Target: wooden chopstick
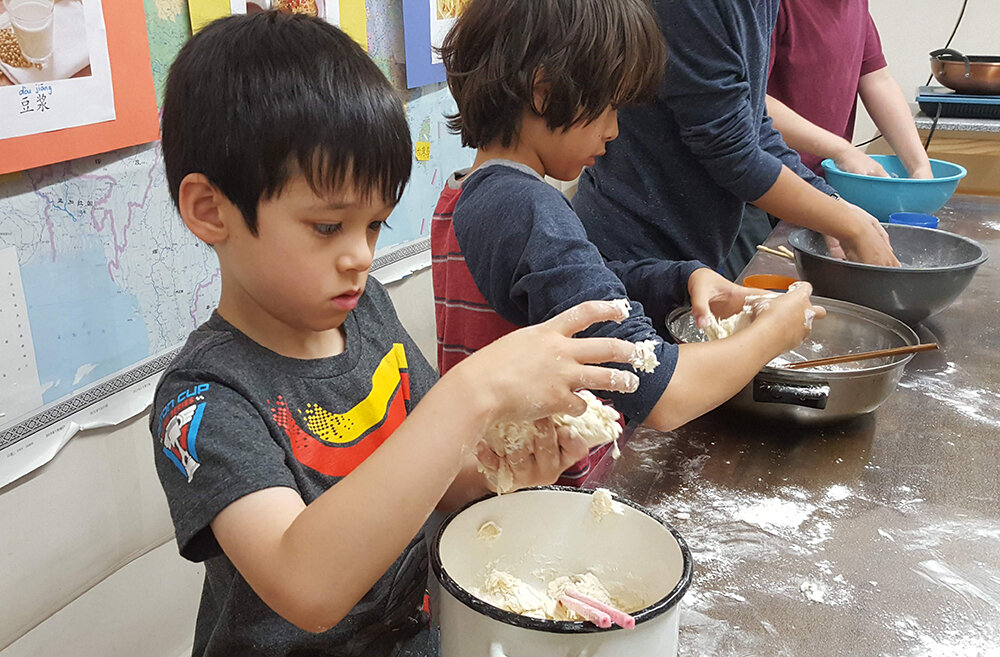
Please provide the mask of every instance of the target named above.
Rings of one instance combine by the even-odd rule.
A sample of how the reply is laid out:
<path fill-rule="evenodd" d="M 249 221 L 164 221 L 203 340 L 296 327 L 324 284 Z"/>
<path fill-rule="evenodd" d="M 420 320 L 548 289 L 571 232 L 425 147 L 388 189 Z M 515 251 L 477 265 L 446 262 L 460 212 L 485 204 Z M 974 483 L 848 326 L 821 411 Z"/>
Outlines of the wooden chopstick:
<path fill-rule="evenodd" d="M 783 369 L 799 369 L 864 360 L 935 350 L 939 348 L 938 343 L 926 343 L 896 348 L 878 350 L 853 354 L 801 361 L 785 365 Z"/>
<path fill-rule="evenodd" d="M 762 245 L 757 245 L 756 250 L 777 256 L 784 258 L 794 259 L 793 255 Z"/>

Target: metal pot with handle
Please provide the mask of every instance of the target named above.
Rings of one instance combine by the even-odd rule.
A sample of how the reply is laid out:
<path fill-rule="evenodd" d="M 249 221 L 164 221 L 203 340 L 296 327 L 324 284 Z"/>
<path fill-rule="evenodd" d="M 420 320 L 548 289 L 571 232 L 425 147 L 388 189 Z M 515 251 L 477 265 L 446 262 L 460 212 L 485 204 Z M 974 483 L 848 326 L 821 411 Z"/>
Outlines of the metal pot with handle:
<path fill-rule="evenodd" d="M 594 515 L 592 491 L 548 485 L 484 498 L 453 512 L 440 526 L 430 547 L 431 563 L 436 579 L 432 609 L 441 628 L 441 657 L 674 657 L 677 653 L 680 600 L 690 585 L 692 573 L 691 553 L 675 530 L 640 505 L 618 498 L 617 512 Z M 632 630 L 619 627 L 600 628 L 588 622 L 550 620 L 516 614 L 492 605 L 474 595 L 491 569 L 502 570 L 545 591 L 543 583 L 548 577 L 593 571 L 612 593 L 615 586 L 644 602 L 644 608 L 632 613 L 636 624 Z M 478 529 L 491 520 L 500 530 L 486 539 L 478 534 Z"/>
<path fill-rule="evenodd" d="M 950 48 L 944 48 L 929 52 L 932 74 L 939 83 L 961 94 L 993 95 L 1000 94 L 1000 56 L 973 55 L 969 56 Z"/>
<path fill-rule="evenodd" d="M 875 410 L 893 393 L 912 354 L 816 368 L 794 370 L 781 367 L 777 360 L 766 366 L 738 393 L 726 403 L 728 407 L 764 419 L 801 425 L 819 425 L 849 420 Z M 813 301 L 827 309 L 827 317 L 815 322 L 810 336 L 802 345 L 780 357 L 786 363 L 918 344 L 919 340 L 914 331 L 902 322 L 876 310 L 843 301 L 814 296 Z M 667 328 L 676 342 L 702 342 L 707 338 L 696 324 L 689 308 L 677 308 L 667 317 Z"/>

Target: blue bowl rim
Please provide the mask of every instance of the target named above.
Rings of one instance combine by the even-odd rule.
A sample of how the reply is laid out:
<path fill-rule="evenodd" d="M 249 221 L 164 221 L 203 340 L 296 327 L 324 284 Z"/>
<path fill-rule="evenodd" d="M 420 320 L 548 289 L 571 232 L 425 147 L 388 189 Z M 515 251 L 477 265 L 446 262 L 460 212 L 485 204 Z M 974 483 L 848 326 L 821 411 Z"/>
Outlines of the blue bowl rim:
<path fill-rule="evenodd" d="M 839 259 L 807 250 L 796 244 L 808 232 L 819 232 L 806 228 L 799 228 L 792 231 L 788 238 L 788 242 L 796 254 L 796 261 L 804 254 L 826 262 L 835 263 L 860 270 L 923 274 L 934 273 L 946 271 L 960 271 L 977 268 L 989 258 L 989 251 L 977 241 L 962 235 L 939 229 L 914 226 L 903 224 L 882 224 L 893 226 L 893 230 L 909 230 L 924 231 L 948 235 L 971 244 L 980 250 L 981 255 L 973 261 L 956 265 L 915 268 L 903 268 L 868 264 Z"/>
<path fill-rule="evenodd" d="M 967 170 L 961 165 L 944 160 L 934 159 L 929 160 L 932 164 L 936 162 L 957 168 L 959 172 L 950 176 L 925 179 L 903 178 L 886 178 L 842 171 L 836 166 L 831 158 L 827 158 L 821 161 L 822 168 L 826 172 L 834 173 L 841 176 L 862 180 L 879 181 L 879 183 L 905 181 L 908 183 L 921 184 L 928 184 L 948 182 L 953 182 L 963 179 L 967 174 Z M 873 157 L 877 162 L 878 155 L 874 155 Z M 891 155 L 886 157 L 899 158 Z"/>

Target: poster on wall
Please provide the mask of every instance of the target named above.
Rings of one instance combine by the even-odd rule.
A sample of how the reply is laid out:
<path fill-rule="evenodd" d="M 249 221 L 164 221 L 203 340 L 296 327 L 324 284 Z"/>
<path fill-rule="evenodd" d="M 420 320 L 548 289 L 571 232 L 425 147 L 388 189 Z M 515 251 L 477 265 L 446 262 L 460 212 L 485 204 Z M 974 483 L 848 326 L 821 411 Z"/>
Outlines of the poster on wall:
<path fill-rule="evenodd" d="M 115 119 L 115 111 L 107 39 L 100 0 L 4 0 L 0 5 L 0 103 L 4 116 L 0 123 L 0 138 L 16 137 L 111 120 Z"/>
<path fill-rule="evenodd" d="M 404 37 L 405 42 L 407 80 L 408 89 L 445 81 L 445 71 L 437 51 L 442 44 L 445 37 L 469 0 L 403 0 Z"/>
<path fill-rule="evenodd" d="M 294 14 L 304 14 L 322 18 L 345 31 L 367 51 L 367 15 L 364 0 L 229 0 L 231 14 L 252 13 L 271 9 Z"/>
<path fill-rule="evenodd" d="M 143 6 L 123 0 L 103 0 L 109 7 L 106 15 L 101 0 L 3 0 L 0 4 L 0 173 L 12 172 L 155 140 L 159 134 Z"/>

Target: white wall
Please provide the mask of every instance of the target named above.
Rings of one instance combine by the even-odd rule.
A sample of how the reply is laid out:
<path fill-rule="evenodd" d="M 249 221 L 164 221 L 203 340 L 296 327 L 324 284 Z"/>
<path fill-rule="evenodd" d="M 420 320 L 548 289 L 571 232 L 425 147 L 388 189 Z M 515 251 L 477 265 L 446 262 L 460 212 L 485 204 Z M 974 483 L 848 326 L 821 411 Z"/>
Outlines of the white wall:
<path fill-rule="evenodd" d="M 930 73 L 929 52 L 945 45 L 961 9 L 962 0 L 869 0 L 870 11 L 879 30 L 889 68 L 916 112 L 915 98 L 917 86 L 925 84 Z M 969 0 L 961 25 L 950 46 L 966 54 L 1000 56 L 1000 0 Z M 865 141 L 876 134 L 875 126 L 859 104 L 854 143 Z"/>
<path fill-rule="evenodd" d="M 114 428 L 78 433 L 51 462 L 0 491 L 0 657 L 175 657 L 189 653 L 204 569 L 179 557 L 164 496 L 156 476 L 145 414 Z M 436 363 L 433 305 L 430 269 L 387 287 L 401 319 L 431 364 Z"/>

